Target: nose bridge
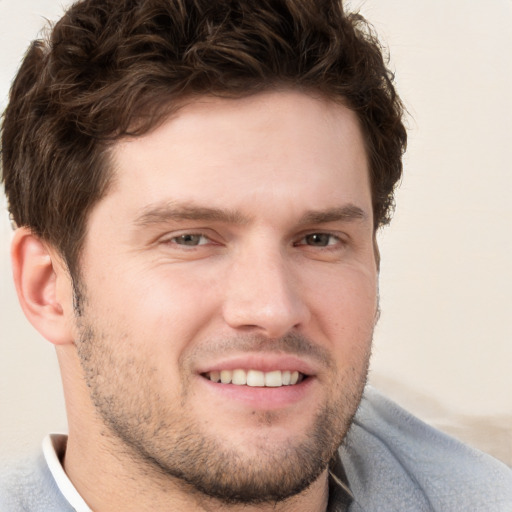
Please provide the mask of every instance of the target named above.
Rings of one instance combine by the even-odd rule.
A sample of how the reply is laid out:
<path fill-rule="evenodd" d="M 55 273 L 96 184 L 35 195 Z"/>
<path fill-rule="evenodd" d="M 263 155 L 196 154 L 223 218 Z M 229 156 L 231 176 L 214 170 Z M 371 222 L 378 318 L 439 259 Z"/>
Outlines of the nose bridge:
<path fill-rule="evenodd" d="M 284 251 L 276 244 L 260 244 L 255 247 L 248 247 L 237 254 L 230 269 L 226 285 L 223 311 L 225 320 L 232 328 L 243 329 L 251 328 L 260 331 L 269 337 L 278 337 L 283 335 L 306 320 L 307 316 L 307 308 L 300 295 L 299 288 Z"/>

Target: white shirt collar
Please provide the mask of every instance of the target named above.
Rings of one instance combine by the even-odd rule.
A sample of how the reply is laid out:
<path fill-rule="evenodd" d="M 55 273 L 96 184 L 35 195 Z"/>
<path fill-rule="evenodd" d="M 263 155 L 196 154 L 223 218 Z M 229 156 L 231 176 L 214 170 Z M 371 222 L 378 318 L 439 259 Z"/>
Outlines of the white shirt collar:
<path fill-rule="evenodd" d="M 49 434 L 44 439 L 42 445 L 44 456 L 49 469 L 60 491 L 72 507 L 77 512 L 92 512 L 78 492 L 66 474 L 63 468 L 60 460 L 66 449 L 67 439 L 67 435 L 63 434 Z"/>

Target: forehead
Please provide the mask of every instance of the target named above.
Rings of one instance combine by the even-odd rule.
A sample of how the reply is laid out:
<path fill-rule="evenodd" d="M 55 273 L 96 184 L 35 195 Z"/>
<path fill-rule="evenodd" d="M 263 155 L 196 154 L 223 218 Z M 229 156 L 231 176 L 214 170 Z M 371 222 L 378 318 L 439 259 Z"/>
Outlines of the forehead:
<path fill-rule="evenodd" d="M 319 201 L 336 208 L 342 203 L 362 202 L 365 208 L 371 203 L 367 160 L 363 138 L 356 114 L 341 104 L 295 91 L 264 93 L 241 99 L 227 99 L 203 97 L 186 102 L 170 119 L 145 136 L 120 141 L 112 148 L 112 160 L 116 177 L 114 187 L 109 195 L 140 210 L 159 201 L 195 202 L 211 206 L 245 210 L 259 202 L 288 204 L 291 208 L 302 201 L 304 209 L 319 209 Z"/>

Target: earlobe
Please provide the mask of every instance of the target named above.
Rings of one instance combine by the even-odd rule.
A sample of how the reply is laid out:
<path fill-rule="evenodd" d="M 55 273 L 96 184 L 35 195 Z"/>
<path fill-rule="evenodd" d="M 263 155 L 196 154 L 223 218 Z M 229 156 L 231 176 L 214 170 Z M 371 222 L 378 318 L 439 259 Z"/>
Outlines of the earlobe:
<path fill-rule="evenodd" d="M 71 281 L 67 270 L 60 260 L 44 243 L 27 228 L 19 228 L 15 233 L 11 249 L 11 254 L 14 280 L 20 304 L 27 318 L 40 334 L 55 345 L 60 345 L 71 343 L 73 339 L 71 332 L 68 312 L 70 309 L 67 304 L 72 297 Z"/>

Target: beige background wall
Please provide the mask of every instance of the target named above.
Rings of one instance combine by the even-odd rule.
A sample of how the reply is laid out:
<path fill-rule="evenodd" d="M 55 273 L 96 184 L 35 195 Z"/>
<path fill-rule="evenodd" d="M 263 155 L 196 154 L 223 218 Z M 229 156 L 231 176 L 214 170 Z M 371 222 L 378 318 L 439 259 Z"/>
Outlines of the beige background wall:
<path fill-rule="evenodd" d="M 390 49 L 398 86 L 409 111 L 410 143 L 394 222 L 381 233 L 381 298 L 382 316 L 376 333 L 371 382 L 430 422 L 512 463 L 512 167 L 510 154 L 512 139 L 512 0 L 489 0 L 485 3 L 474 0 L 369 0 L 353 2 L 372 22 Z M 13 452 L 36 445 L 47 431 L 65 429 L 65 418 L 57 364 L 51 347 L 27 324 L 17 304 L 10 276 L 8 249 L 10 234 L 4 198 L 0 195 L 0 411 L 0 453 Z M 5 107 L 8 86 L 27 44 L 43 25 L 43 16 L 53 20 L 61 11 L 59 0 L 0 0 L 0 108 Z"/>

